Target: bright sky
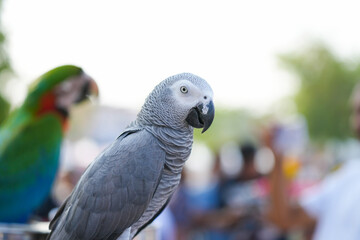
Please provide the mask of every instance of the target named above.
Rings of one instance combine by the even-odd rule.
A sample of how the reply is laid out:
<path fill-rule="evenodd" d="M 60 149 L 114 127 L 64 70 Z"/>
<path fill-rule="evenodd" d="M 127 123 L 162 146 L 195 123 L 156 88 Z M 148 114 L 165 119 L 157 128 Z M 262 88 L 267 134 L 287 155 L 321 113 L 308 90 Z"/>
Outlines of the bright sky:
<path fill-rule="evenodd" d="M 172 75 L 183 72 L 191 72 L 204 78 L 209 82 L 215 92 L 215 104 L 232 107 L 245 107 L 259 111 L 263 111 L 276 101 L 294 91 L 295 85 L 292 76 L 278 66 L 276 54 L 296 50 L 312 39 L 321 39 L 343 57 L 352 57 L 360 54 L 360 33 L 359 29 L 360 17 L 360 2 L 355 0 L 328 1 L 301 0 L 297 1 L 279 0 L 265 1 L 255 0 L 251 1 L 229 0 L 216 1 L 208 0 L 184 0 L 180 1 L 162 0 L 142 1 L 136 0 L 130 1 L 108 0 L 104 1 L 78 0 L 5 0 L 3 15 L 3 25 L 8 36 L 8 46 L 13 65 L 17 74 L 18 83 L 9 87 L 10 92 L 20 89 L 12 97 L 16 102 L 24 93 L 26 84 L 49 69 L 62 64 L 75 64 L 80 66 L 99 83 L 101 94 L 101 103 L 112 106 L 140 108 L 145 98 L 157 83 Z"/>

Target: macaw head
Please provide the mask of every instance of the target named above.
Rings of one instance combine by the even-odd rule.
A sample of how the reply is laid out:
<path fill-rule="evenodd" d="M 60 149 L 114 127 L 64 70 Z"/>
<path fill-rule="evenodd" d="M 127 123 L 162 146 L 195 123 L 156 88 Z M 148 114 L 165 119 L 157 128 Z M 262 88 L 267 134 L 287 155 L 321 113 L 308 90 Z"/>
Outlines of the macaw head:
<path fill-rule="evenodd" d="M 23 105 L 27 109 L 33 112 L 37 115 L 41 115 L 46 113 L 53 112 L 58 113 L 64 117 L 67 118 L 71 106 L 81 102 L 91 96 L 98 96 L 98 88 L 96 82 L 79 67 L 71 65 L 65 65 L 53 69 L 47 72 L 34 81 L 30 86 L 28 95 Z"/>

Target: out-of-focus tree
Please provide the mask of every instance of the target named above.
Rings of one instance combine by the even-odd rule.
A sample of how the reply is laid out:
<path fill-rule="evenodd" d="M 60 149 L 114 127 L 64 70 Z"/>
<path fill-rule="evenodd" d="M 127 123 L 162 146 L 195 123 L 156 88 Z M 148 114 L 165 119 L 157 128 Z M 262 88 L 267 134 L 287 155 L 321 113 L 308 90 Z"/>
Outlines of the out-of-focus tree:
<path fill-rule="evenodd" d="M 8 101 L 4 98 L 3 93 L 6 83 L 8 79 L 7 78 L 8 75 L 5 73 L 9 73 L 11 71 L 10 62 L 6 51 L 4 46 L 5 42 L 5 36 L 3 31 L 1 18 L 2 17 L 1 13 L 2 7 L 2 0 L 0 0 L 0 125 L 7 116 L 8 114 L 10 109 L 10 105 Z"/>
<path fill-rule="evenodd" d="M 294 99 L 299 112 L 304 115 L 307 121 L 311 139 L 320 143 L 330 139 L 343 139 L 350 136 L 350 128 L 349 124 L 350 108 L 349 100 L 356 81 L 360 80 L 360 62 L 346 61 L 341 60 L 334 54 L 322 43 L 314 43 L 300 51 L 279 56 L 280 62 L 288 69 L 293 71 L 299 79 L 299 89 Z"/>
<path fill-rule="evenodd" d="M 211 127 L 205 133 L 201 134 L 201 130 L 197 129 L 194 133 L 194 138 L 205 143 L 215 152 L 219 150 L 224 143 L 232 141 L 237 143 L 246 142 L 250 141 L 255 142 L 257 141 L 257 134 L 256 130 L 257 120 L 249 112 L 245 110 L 235 109 L 227 109 L 219 107 L 216 107 L 215 112 L 215 117 Z"/>

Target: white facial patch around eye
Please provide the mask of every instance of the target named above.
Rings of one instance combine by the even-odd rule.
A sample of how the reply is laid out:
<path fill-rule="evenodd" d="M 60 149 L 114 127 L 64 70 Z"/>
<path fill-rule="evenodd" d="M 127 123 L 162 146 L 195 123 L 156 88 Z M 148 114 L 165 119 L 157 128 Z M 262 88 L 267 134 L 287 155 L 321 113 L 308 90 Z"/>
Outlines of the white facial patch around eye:
<path fill-rule="evenodd" d="M 190 96 L 195 98 L 200 97 L 201 94 L 197 86 L 195 85 L 191 82 L 185 79 L 177 82 L 172 86 L 173 91 L 181 96 L 186 96 L 186 97 Z M 182 91 L 183 89 L 181 88 L 185 87 L 186 89 L 186 91 Z M 179 94 L 180 93 L 182 94 Z"/>
<path fill-rule="evenodd" d="M 212 98 L 213 93 L 212 93 L 211 89 L 207 89 L 205 86 L 205 89 L 201 89 L 202 86 L 198 86 L 192 83 L 191 81 L 185 79 L 175 82 L 170 88 L 174 97 L 178 103 L 186 108 L 190 108 L 195 106 L 199 104 L 199 103 L 203 103 L 203 106 L 201 110 L 202 114 L 207 114 L 209 110 L 209 106 L 206 106 L 209 104 L 204 104 L 209 102 Z M 182 87 L 185 86 L 188 90 L 185 94 L 182 90 L 181 92 L 181 87 Z"/>
<path fill-rule="evenodd" d="M 59 85 L 56 89 L 57 92 L 62 93 L 66 93 L 71 91 L 73 86 L 73 83 L 70 81 L 68 80 L 64 82 Z"/>

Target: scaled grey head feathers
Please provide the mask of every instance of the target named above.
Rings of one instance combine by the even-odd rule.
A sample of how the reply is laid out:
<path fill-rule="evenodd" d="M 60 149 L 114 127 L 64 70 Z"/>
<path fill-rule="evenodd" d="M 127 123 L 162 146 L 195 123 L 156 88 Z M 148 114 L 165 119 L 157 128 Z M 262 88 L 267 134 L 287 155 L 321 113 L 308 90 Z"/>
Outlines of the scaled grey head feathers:
<path fill-rule="evenodd" d="M 148 125 L 152 124 L 165 127 L 169 127 L 174 129 L 178 129 L 186 127 L 192 130 L 192 127 L 199 128 L 203 128 L 203 132 L 207 130 L 213 121 L 214 116 L 213 91 L 207 82 L 203 79 L 190 73 L 182 73 L 168 78 L 157 85 L 147 98 L 138 116 L 138 121 Z"/>

